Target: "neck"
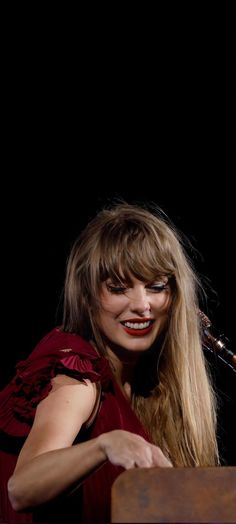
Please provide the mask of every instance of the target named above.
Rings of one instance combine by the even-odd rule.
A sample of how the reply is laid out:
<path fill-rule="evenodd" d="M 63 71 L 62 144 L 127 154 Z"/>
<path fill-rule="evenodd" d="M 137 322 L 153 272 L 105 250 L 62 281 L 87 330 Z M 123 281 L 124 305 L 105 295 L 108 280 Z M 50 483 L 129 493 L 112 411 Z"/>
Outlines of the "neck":
<path fill-rule="evenodd" d="M 123 385 L 127 383 L 131 384 L 133 379 L 134 373 L 137 363 L 138 359 L 137 355 L 132 354 L 126 355 L 120 354 L 109 348 L 107 348 L 107 352 L 111 367 L 117 381 L 119 384 Z"/>

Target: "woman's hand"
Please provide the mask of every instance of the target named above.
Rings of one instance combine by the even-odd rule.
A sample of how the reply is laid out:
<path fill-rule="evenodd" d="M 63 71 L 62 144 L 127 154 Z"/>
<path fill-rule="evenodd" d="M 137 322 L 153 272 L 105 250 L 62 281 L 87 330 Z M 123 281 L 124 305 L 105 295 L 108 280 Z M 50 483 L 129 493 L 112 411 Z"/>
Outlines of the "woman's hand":
<path fill-rule="evenodd" d="M 148 442 L 145 439 L 138 435 L 124 430 L 115 430 L 103 434 L 98 437 L 99 444 L 109 460 L 112 464 L 122 466 L 125 470 L 137 467 L 172 467 L 171 463 L 165 456 L 159 447 Z"/>

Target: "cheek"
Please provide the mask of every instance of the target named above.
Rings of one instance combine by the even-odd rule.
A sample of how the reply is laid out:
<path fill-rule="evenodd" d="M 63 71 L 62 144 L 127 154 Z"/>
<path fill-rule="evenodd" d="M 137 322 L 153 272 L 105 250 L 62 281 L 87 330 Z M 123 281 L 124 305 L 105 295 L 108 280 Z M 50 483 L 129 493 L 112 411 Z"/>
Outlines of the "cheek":
<path fill-rule="evenodd" d="M 120 296 L 103 296 L 101 300 L 101 314 L 112 315 L 120 314 L 126 305 L 127 299 L 122 295 L 118 295 Z"/>
<path fill-rule="evenodd" d="M 158 298 L 160 299 L 157 303 L 157 308 L 158 308 L 160 312 L 167 313 L 168 313 L 169 310 L 172 302 L 172 296 L 170 295 L 165 295 L 161 297 Z"/>

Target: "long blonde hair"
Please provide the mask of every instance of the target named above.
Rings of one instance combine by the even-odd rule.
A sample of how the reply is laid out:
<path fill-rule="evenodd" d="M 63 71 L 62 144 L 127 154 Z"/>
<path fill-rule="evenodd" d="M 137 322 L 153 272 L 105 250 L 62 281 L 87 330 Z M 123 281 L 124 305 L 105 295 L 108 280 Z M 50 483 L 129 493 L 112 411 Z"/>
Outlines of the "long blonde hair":
<path fill-rule="evenodd" d="M 152 382 L 145 394 L 137 388 L 133 390 L 132 405 L 137 415 L 149 432 L 153 442 L 160 446 L 170 457 L 175 466 L 211 466 L 219 463 L 216 437 L 216 401 L 202 349 L 198 307 L 199 309 L 197 291 L 200 284 L 182 245 L 181 238 L 172 224 L 156 210 L 150 211 L 143 206 L 121 203 L 108 209 L 104 209 L 89 223 L 73 246 L 68 262 L 65 287 L 63 327 L 65 331 L 75 332 L 87 339 L 93 339 L 100 353 L 104 355 L 106 351 L 96 318 L 99 304 L 100 283 L 109 277 L 122 280 L 131 274 L 143 281 L 150 281 L 160 275 L 167 275 L 171 284 L 173 298 L 166 331 L 154 354 L 154 359 L 142 358 L 143 379 L 146 361 L 146 383 L 150 374 Z"/>

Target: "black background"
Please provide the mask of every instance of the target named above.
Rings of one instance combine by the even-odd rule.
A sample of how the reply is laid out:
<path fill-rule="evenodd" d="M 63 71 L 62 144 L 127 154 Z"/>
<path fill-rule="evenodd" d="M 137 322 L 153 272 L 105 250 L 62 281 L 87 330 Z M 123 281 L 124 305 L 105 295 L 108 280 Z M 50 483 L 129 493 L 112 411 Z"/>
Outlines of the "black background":
<path fill-rule="evenodd" d="M 192 5 L 192 12 L 160 13 L 155 25 L 150 26 L 151 12 L 147 24 L 124 23 L 122 32 L 110 24 L 93 39 L 92 35 L 96 20 L 84 20 L 88 33 L 71 32 L 66 40 L 64 33 L 54 24 L 42 30 L 31 25 L 15 39 L 13 28 L 6 41 L 6 60 L 4 65 L 3 98 L 4 117 L 2 146 L 4 155 L 1 198 L 2 220 L 2 345 L 1 388 L 12 377 L 16 362 L 28 355 L 40 338 L 58 322 L 66 259 L 73 241 L 90 218 L 110 199 L 121 197 L 130 202 L 151 200 L 160 206 L 189 238 L 199 253 L 193 258 L 197 270 L 208 278 L 209 312 L 214 326 L 229 338 L 231 347 L 236 351 L 235 316 L 235 171 L 235 134 L 233 130 L 233 162 L 232 155 L 230 71 L 231 67 L 231 47 L 229 34 L 224 25 L 224 13 Z M 222 416 L 229 461 L 236 463 L 233 447 L 236 437 L 232 429 L 235 404 L 224 397 Z M 230 397 L 235 393 L 235 376 L 223 366 L 217 371 L 220 390 Z M 233 47 L 233 72 L 235 72 L 235 51 Z M 232 109 L 235 115 L 235 96 Z"/>

